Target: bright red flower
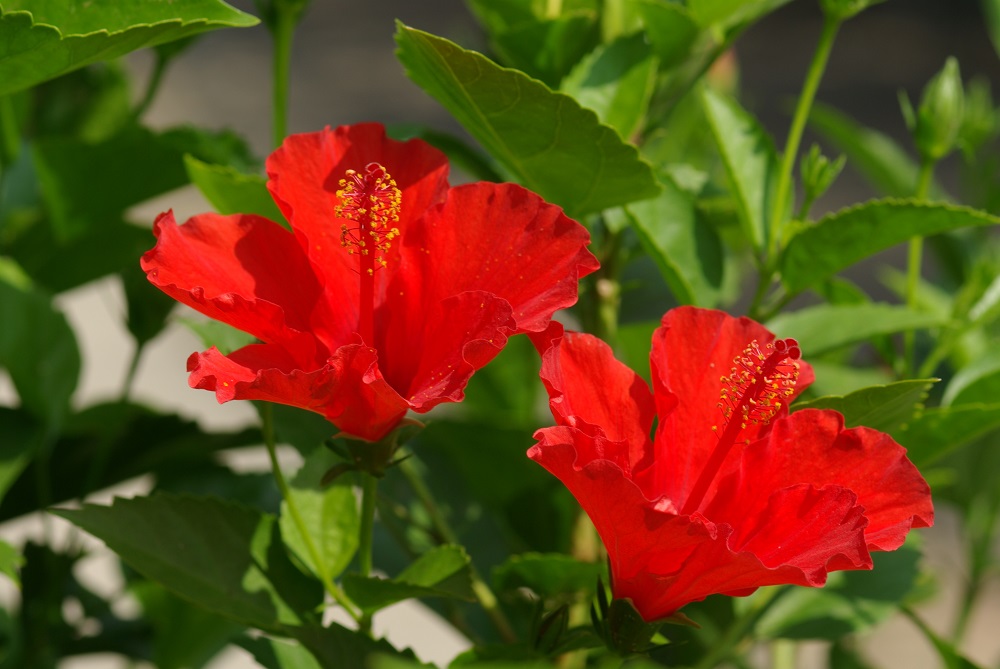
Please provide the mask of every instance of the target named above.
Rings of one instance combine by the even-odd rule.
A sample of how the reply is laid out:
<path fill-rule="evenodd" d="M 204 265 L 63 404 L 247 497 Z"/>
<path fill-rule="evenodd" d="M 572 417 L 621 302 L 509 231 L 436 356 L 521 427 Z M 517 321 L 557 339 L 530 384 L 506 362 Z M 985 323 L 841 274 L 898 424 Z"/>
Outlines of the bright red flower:
<path fill-rule="evenodd" d="M 365 124 L 288 137 L 266 162 L 270 190 L 295 234 L 260 216 L 203 214 L 178 227 L 170 211 L 155 221 L 156 246 L 141 259 L 149 280 L 167 294 L 207 315 L 256 336 L 261 341 L 225 356 L 214 347 L 189 358 L 190 386 L 215 391 L 218 400 L 259 399 L 297 406 L 321 413 L 348 435 L 376 441 L 393 429 L 408 411 L 425 412 L 443 401 L 461 401 L 468 378 L 501 351 L 509 335 L 545 330 L 553 313 L 576 302 L 578 279 L 596 269 L 586 230 L 532 192 L 513 184 L 478 183 L 448 188 L 446 156 L 420 140 L 401 142 L 387 138 L 381 125 Z"/>
<path fill-rule="evenodd" d="M 661 619 L 711 594 L 748 595 L 760 586 L 782 584 L 823 585 L 830 570 L 871 569 L 870 551 L 899 548 L 910 528 L 931 526 L 933 513 L 929 488 L 900 445 L 887 435 L 865 427 L 845 429 L 842 415 L 832 410 L 802 410 L 788 415 L 787 404 L 814 378 L 810 367 L 800 360 L 795 340 L 778 340 L 761 324 L 715 311 L 684 307 L 667 312 L 654 335 L 651 357 L 653 391 L 630 369 L 615 359 L 608 345 L 588 334 L 564 333 L 557 322 L 536 341 L 543 353 L 542 376 L 558 426 L 538 430 L 530 455 L 564 483 L 591 518 L 608 552 L 615 598 L 629 598 L 647 621 Z"/>

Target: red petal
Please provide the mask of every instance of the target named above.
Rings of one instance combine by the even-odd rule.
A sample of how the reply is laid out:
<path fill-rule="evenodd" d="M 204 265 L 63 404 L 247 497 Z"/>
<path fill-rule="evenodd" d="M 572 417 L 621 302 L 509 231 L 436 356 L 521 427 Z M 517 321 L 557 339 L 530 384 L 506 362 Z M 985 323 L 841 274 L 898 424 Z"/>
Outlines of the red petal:
<path fill-rule="evenodd" d="M 810 484 L 817 487 L 838 486 L 849 489 L 856 495 L 868 521 L 865 537 L 870 550 L 892 550 L 901 545 L 910 527 L 930 527 L 933 522 L 933 510 L 929 487 L 916 468 L 906 457 L 904 449 L 886 434 L 867 428 L 844 429 L 842 416 L 835 411 L 806 409 L 775 422 L 769 438 L 753 444 L 744 451 L 738 487 L 725 486 L 718 505 L 723 508 L 732 494 L 728 512 L 705 511 L 715 520 L 724 522 L 752 508 L 759 508 L 770 492 L 798 484 Z"/>
<path fill-rule="evenodd" d="M 561 337 L 553 339 L 549 348 L 543 352 L 541 376 L 550 397 L 550 409 L 560 425 L 579 426 L 578 420 L 599 427 L 610 441 L 627 443 L 629 458 L 620 464 L 628 473 L 651 449 L 650 433 L 655 415 L 653 396 L 645 382 L 633 371 L 615 358 L 611 348 L 601 340 L 591 335 L 568 332 Z"/>
<path fill-rule="evenodd" d="M 432 305 L 449 296 L 466 291 L 482 291 L 494 294 L 510 303 L 519 332 L 544 330 L 554 312 L 576 303 L 578 280 L 598 268 L 597 260 L 585 249 L 590 240 L 586 229 L 564 215 L 560 208 L 549 204 L 533 193 L 517 185 L 480 182 L 450 189 L 446 202 L 404 233 L 400 274 L 405 276 L 407 294 L 422 295 L 424 305 Z"/>
<path fill-rule="evenodd" d="M 190 356 L 188 363 L 191 387 L 215 391 L 219 403 L 235 399 L 265 400 L 299 407 L 323 414 L 341 430 L 357 437 L 374 441 L 386 435 L 405 415 L 408 405 L 381 377 L 377 370 L 375 350 L 365 346 L 353 344 L 341 347 L 323 368 L 312 371 L 297 369 L 287 352 L 275 345 L 250 345 L 224 357 L 216 348 Z"/>
<path fill-rule="evenodd" d="M 678 307 L 666 313 L 654 335 L 651 357 L 653 384 L 659 420 L 654 446 L 656 467 L 645 473 L 649 478 L 649 489 L 681 501 L 686 499 L 710 454 L 719 441 L 713 426 L 723 429 L 724 421 L 720 408 L 721 377 L 729 374 L 735 358 L 755 339 L 763 346 L 776 338 L 763 326 L 748 318 L 735 318 L 723 312 L 689 307 Z M 799 360 L 800 371 L 795 393 L 801 392 L 813 378 L 811 367 Z M 750 426 L 741 436 L 753 440 L 756 435 L 769 429 L 766 424 L 758 427 Z M 725 472 L 738 462 L 739 449 L 733 449 L 721 471 Z M 777 415 L 786 414 L 786 408 Z"/>
<path fill-rule="evenodd" d="M 361 170 L 370 162 L 381 163 L 403 192 L 399 225 L 403 235 L 407 226 L 433 205 L 443 200 L 447 187 L 447 161 L 444 155 L 421 140 L 400 142 L 387 138 L 381 124 L 358 124 L 312 133 L 291 135 L 267 160 L 268 186 L 322 280 L 327 299 L 350 325 L 333 336 L 342 343 L 357 328 L 358 266 L 356 256 L 349 256 L 341 245 L 341 221 L 336 215 L 338 183 L 348 169 Z M 390 255 L 388 273 L 394 271 L 398 261 Z"/>
<path fill-rule="evenodd" d="M 317 351 L 315 339 L 309 332 L 316 329 L 316 303 L 320 301 L 320 287 L 294 237 L 277 224 L 258 216 L 204 214 L 193 218 L 180 227 L 176 223 L 171 211 L 157 217 L 153 230 L 158 240 L 156 246 L 142 257 L 141 263 L 151 282 L 172 297 L 217 320 L 223 321 L 264 341 L 283 344 L 295 354 L 300 363 L 311 366 L 316 355 L 325 356 L 324 351 Z"/>

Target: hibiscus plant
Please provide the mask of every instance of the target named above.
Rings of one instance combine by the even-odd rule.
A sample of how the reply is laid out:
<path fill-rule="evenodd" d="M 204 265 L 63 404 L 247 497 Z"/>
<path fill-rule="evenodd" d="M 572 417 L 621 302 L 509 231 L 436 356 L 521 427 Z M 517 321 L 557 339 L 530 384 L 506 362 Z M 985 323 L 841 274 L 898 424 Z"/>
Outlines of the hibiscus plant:
<path fill-rule="evenodd" d="M 399 67 L 467 133 L 330 118 L 327 126 L 289 134 L 287 117 L 292 39 L 309 0 L 254 0 L 259 18 L 217 0 L 0 0 L 0 581 L 0 669 L 56 667 L 95 654 L 97 666 L 411 669 L 426 666 L 481 668 L 876 667 L 897 651 L 878 627 L 896 617 L 939 666 L 973 668 L 997 659 L 970 640 L 971 623 L 997 601 L 983 592 L 1000 564 L 1000 355 L 1000 168 L 994 158 L 1000 127 L 987 83 L 963 80 L 957 59 L 948 59 L 916 98 L 899 97 L 907 146 L 816 100 L 823 73 L 855 16 L 884 11 L 880 0 L 810 0 L 823 25 L 779 142 L 741 101 L 734 77 L 742 34 L 791 0 L 465 0 L 482 31 L 477 51 L 398 21 L 394 38 Z M 153 130 L 144 119 L 166 69 L 202 32 L 259 25 L 273 39 L 273 152 L 259 158 L 238 135 L 190 126 Z M 120 397 L 82 400 L 80 334 L 63 312 L 71 291 L 98 280 L 114 282 L 122 294 L 122 320 L 134 343 Z M 148 347 L 181 322 L 191 331 L 187 385 L 254 408 L 254 422 L 239 428 L 210 430 L 157 401 L 136 400 L 131 386 Z M 180 218 L 167 202 L 155 220 L 137 220 L 133 207 L 185 185 L 195 186 L 213 210 Z M 948 541 L 934 529 L 936 506 L 960 538 L 961 579 L 933 567 L 924 547 Z M 879 196 L 845 207 L 819 206 L 845 167 L 868 180 Z M 151 48 L 156 63 L 145 94 L 133 101 L 121 55 Z M 878 279 L 855 280 L 858 265 L 893 247 L 905 252 L 883 262 Z M 1000 45 L 1000 2 L 983 0 L 991 35 Z M 111 580 L 95 584 L 85 565 L 101 555 Z M 942 592 L 958 604 L 951 619 L 932 618 Z M 962 188 L 942 185 L 940 166 L 962 173 Z M 238 464 L 247 455 L 263 455 L 263 470 Z"/>

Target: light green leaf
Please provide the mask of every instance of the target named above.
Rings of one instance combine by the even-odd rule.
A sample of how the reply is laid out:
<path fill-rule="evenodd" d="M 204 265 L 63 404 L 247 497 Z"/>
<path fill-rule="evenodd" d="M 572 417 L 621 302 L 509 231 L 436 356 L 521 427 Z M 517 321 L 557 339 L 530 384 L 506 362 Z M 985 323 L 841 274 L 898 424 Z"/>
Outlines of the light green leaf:
<path fill-rule="evenodd" d="M 74 334 L 63 314 L 56 310 L 47 296 L 35 290 L 17 288 L 0 279 L 0 367 L 6 368 L 17 391 L 23 407 L 52 426 L 58 425 L 68 412 L 70 398 L 77 384 L 81 365 L 80 354 Z"/>
<path fill-rule="evenodd" d="M 0 572 L 12 580 L 16 586 L 20 588 L 20 569 L 24 563 L 24 559 L 20 552 L 12 546 L 4 541 L 0 540 Z"/>
<path fill-rule="evenodd" d="M 267 181 L 264 177 L 242 173 L 230 166 L 209 164 L 189 155 L 184 155 L 184 164 L 189 178 L 218 212 L 222 214 L 256 214 L 289 227 L 267 188 Z"/>
<path fill-rule="evenodd" d="M 605 564 L 581 562 L 565 554 L 524 553 L 513 556 L 493 570 L 493 581 L 495 589 L 500 592 L 511 592 L 523 587 L 531 588 L 541 598 L 548 598 L 564 595 L 572 596 L 581 592 L 595 592 L 598 577 L 607 579 Z"/>
<path fill-rule="evenodd" d="M 976 402 L 994 402 L 1000 395 L 1000 351 L 995 350 L 958 371 L 949 383 L 942 398 L 942 405 L 946 406 L 966 404 Z"/>
<path fill-rule="evenodd" d="M 932 464 L 945 455 L 996 430 L 1000 430 L 1000 403 L 995 402 L 995 397 L 991 403 L 968 403 L 957 406 L 937 407 L 927 409 L 895 435 L 900 443 L 907 448 L 909 457 L 920 469 Z"/>
<path fill-rule="evenodd" d="M 206 348 L 214 346 L 226 355 L 238 349 L 255 342 L 257 338 L 220 321 L 208 320 L 200 320 L 185 318 L 180 318 L 177 320 L 190 329 L 199 337 Z"/>
<path fill-rule="evenodd" d="M 876 335 L 888 334 L 943 325 L 943 320 L 938 315 L 915 311 L 905 307 L 879 303 L 850 305 L 820 305 L 778 315 L 767 323 L 768 327 L 780 337 L 790 337 L 798 340 L 805 358 L 847 345 L 860 342 Z"/>
<path fill-rule="evenodd" d="M 112 59 L 134 50 L 167 42 L 221 27 L 245 27 L 258 24 L 257 19 L 218 0 L 123 0 L 82 8 L 77 3 L 60 0 L 5 0 L 0 8 L 0 96 L 27 88 L 93 62 Z"/>
<path fill-rule="evenodd" d="M 767 243 L 767 226 L 772 206 L 771 184 L 777 173 L 778 165 L 777 154 L 772 140 L 756 119 L 733 99 L 725 97 L 706 87 L 702 92 L 702 103 L 705 115 L 726 169 L 738 207 L 739 216 L 746 235 L 756 250 L 763 249 Z"/>
<path fill-rule="evenodd" d="M 859 124 L 832 108 L 817 104 L 812 109 L 809 121 L 811 126 L 827 139 L 848 158 L 848 164 L 859 172 L 884 194 L 893 197 L 908 197 L 914 193 L 917 183 L 919 166 L 904 149 L 888 136 Z"/>
<path fill-rule="evenodd" d="M 686 9 L 679 4 L 661 2 L 657 0 L 635 0 L 634 4 L 641 15 L 645 28 L 645 33 L 664 69 L 668 69 L 680 64 L 689 56 L 699 34 L 699 26 Z"/>
<path fill-rule="evenodd" d="M 290 563 L 277 531 L 277 518 L 218 498 L 159 493 L 152 496 L 115 500 L 112 506 L 85 505 L 79 510 L 58 509 L 53 512 L 101 539 L 129 565 L 147 577 L 159 582 L 180 596 L 209 610 L 243 624 L 281 633 L 285 626 L 301 623 L 300 612 L 313 610 L 323 598 L 320 583 L 303 575 Z"/>
<path fill-rule="evenodd" d="M 804 402 L 797 402 L 792 407 L 793 411 L 807 408 L 835 410 L 844 415 L 846 427 L 866 426 L 885 432 L 891 432 L 910 421 L 921 407 L 931 386 L 937 379 L 916 379 L 864 388 L 843 396 L 827 396 Z"/>
<path fill-rule="evenodd" d="M 413 562 L 396 577 L 391 579 L 367 578 L 354 574 L 347 574 L 343 580 L 344 590 L 357 605 L 367 612 L 372 612 L 406 599 L 417 597 L 440 597 L 455 598 L 470 601 L 474 599 L 469 568 L 469 557 L 461 547 L 450 545 L 433 548 Z"/>
<path fill-rule="evenodd" d="M 714 228 L 699 218 L 696 212 L 694 198 L 683 191 L 667 176 L 661 179 L 662 192 L 660 196 L 628 205 L 629 219 L 648 253 L 654 260 L 678 303 L 712 307 L 718 303 L 723 281 L 724 260 L 722 244 Z"/>
<path fill-rule="evenodd" d="M 702 27 L 706 28 L 714 25 L 733 26 L 738 24 L 751 22 L 790 1 L 791 0 L 689 0 L 688 9 Z"/>
<path fill-rule="evenodd" d="M 639 130 L 654 89 L 657 69 L 657 62 L 641 34 L 636 34 L 599 47 L 577 65 L 563 81 L 562 91 L 574 97 L 581 105 L 596 112 L 601 122 L 616 129 L 621 137 L 628 138 Z"/>
<path fill-rule="evenodd" d="M 544 85 L 518 71 L 500 67 L 478 53 L 466 50 L 445 39 L 399 24 L 396 36 L 398 47 L 397 55 L 411 79 L 445 106 L 476 140 L 523 185 L 563 208 L 572 216 L 580 216 L 656 195 L 659 190 L 650 166 L 641 159 L 635 147 L 623 141 L 613 129 L 599 123 L 596 115 L 565 94 L 553 92 Z"/>
<path fill-rule="evenodd" d="M 791 292 L 796 293 L 812 286 L 861 260 L 916 236 L 927 236 L 961 228 L 996 225 L 1000 222 L 1000 218 L 979 210 L 954 205 L 906 200 L 876 200 L 836 212 L 801 230 L 790 239 L 781 260 L 782 281 Z"/>
<path fill-rule="evenodd" d="M 312 541 L 330 577 L 335 579 L 347 567 L 358 548 L 360 531 L 360 515 L 350 478 L 340 477 L 330 485 L 323 487 L 320 483 L 324 475 L 338 460 L 329 450 L 321 446 L 313 451 L 291 482 L 290 498 L 296 505 Z M 280 524 L 282 536 L 287 547 L 318 577 L 320 571 L 288 509 L 288 502 L 282 502 Z"/>

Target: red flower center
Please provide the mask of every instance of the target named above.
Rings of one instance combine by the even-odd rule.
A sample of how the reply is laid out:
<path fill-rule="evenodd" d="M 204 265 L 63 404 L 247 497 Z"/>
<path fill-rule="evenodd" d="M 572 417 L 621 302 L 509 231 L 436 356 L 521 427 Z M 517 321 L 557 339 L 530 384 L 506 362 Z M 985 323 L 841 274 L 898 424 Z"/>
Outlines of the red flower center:
<path fill-rule="evenodd" d="M 698 509 L 708 489 L 738 438 L 748 426 L 766 424 L 776 415 L 782 406 L 782 399 L 792 395 L 799 372 L 797 361 L 801 355 L 797 341 L 789 338 L 766 344 L 762 349 L 755 339 L 735 358 L 729 375 L 721 377 L 720 408 L 725 419 L 719 442 L 711 454 L 682 509 L 681 514 L 690 514 Z M 719 433 L 720 427 L 714 424 L 712 430 Z"/>
<path fill-rule="evenodd" d="M 359 255 L 360 296 L 359 307 L 359 332 L 364 342 L 370 346 L 374 344 L 374 303 L 375 271 L 387 265 L 385 257 L 394 239 L 401 233 L 393 224 L 399 221 L 402 193 L 383 165 L 373 162 L 366 165 L 364 175 L 353 169 L 346 170 L 345 177 L 339 180 L 339 189 L 335 192 L 341 203 L 335 209 L 337 217 L 357 223 L 353 227 L 346 223 L 341 224 L 341 243 L 350 255 Z"/>

